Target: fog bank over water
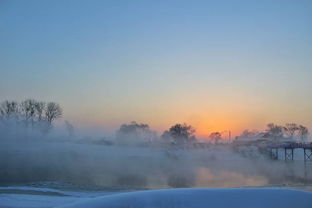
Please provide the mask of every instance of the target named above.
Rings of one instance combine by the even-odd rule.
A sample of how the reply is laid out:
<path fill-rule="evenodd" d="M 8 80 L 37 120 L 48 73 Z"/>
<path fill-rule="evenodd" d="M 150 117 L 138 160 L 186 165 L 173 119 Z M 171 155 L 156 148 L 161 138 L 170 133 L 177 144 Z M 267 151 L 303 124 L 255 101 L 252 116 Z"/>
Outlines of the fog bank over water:
<path fill-rule="evenodd" d="M 50 181 L 69 182 L 74 184 L 113 187 L 161 188 L 172 187 L 231 187 L 254 186 L 267 186 L 281 184 L 303 184 L 307 182 L 304 177 L 304 169 L 303 162 L 287 163 L 283 161 L 273 161 L 253 147 L 236 147 L 230 144 L 222 145 L 211 145 L 206 148 L 182 148 L 178 146 L 166 145 L 156 140 L 151 143 L 132 144 L 116 143 L 115 138 L 95 140 L 82 139 L 77 135 L 71 139 L 54 129 L 54 133 L 44 135 L 40 133 L 17 131 L 12 131 L 2 128 L 0 143 L 0 184 L 4 185 L 11 184 L 20 184 L 33 182 Z M 127 137 L 122 139 L 127 142 Z"/>

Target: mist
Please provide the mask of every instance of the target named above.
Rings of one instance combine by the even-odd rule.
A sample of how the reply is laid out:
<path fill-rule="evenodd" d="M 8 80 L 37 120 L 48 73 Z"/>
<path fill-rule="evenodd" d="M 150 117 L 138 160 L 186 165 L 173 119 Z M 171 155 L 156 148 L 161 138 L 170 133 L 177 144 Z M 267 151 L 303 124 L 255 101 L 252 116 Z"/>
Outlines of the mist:
<path fill-rule="evenodd" d="M 181 147 L 162 143 L 160 138 L 157 134 L 153 134 L 153 141 L 146 143 L 142 142 L 134 143 L 134 135 L 118 134 L 119 139 L 115 138 L 102 138 L 90 140 L 80 135 L 70 135 L 58 128 L 54 128 L 50 133 L 44 134 L 35 130 L 30 131 L 22 126 L 12 128 L 2 125 L 0 129 L 0 185 L 6 185 L 48 181 L 66 182 L 78 185 L 87 185 L 109 187 L 123 187 L 146 188 L 150 189 L 176 187 L 233 187 L 256 186 L 287 185 L 298 185 L 306 183 L 311 179 L 304 178 L 304 168 L 303 161 L 292 163 L 287 163 L 283 161 L 273 161 L 254 147 L 240 147 L 230 144 L 210 144 L 207 148 Z"/>

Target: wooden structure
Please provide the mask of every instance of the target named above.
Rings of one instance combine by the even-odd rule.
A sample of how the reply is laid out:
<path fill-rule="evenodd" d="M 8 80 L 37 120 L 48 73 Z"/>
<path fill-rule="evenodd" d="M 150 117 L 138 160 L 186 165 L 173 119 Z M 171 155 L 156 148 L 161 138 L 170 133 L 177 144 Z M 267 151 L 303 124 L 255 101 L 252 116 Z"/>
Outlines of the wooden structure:
<path fill-rule="evenodd" d="M 280 149 L 284 150 L 284 160 L 287 161 L 293 161 L 294 159 L 294 150 L 297 149 L 302 149 L 303 151 L 303 157 L 305 162 L 312 162 L 312 143 L 307 144 L 301 143 L 288 143 L 290 144 L 271 145 L 267 147 L 270 149 L 270 155 L 271 159 L 276 160 L 280 159 L 279 158 L 279 151 Z"/>

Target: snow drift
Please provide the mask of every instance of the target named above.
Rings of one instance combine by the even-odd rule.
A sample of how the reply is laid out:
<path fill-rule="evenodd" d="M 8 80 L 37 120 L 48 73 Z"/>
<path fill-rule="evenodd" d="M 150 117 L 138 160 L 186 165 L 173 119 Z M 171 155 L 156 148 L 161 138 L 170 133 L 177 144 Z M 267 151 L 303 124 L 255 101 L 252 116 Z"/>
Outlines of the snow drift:
<path fill-rule="evenodd" d="M 292 208 L 296 207 L 301 208 L 310 208 L 312 203 L 312 193 L 287 189 L 273 188 L 243 188 L 219 189 L 189 188 L 191 189 L 171 189 L 147 191 L 141 191 L 104 196 L 68 205 L 57 207 L 61 208 L 131 208 L 205 208 L 209 207 L 214 208 L 275 208 L 279 207 L 288 208 Z"/>

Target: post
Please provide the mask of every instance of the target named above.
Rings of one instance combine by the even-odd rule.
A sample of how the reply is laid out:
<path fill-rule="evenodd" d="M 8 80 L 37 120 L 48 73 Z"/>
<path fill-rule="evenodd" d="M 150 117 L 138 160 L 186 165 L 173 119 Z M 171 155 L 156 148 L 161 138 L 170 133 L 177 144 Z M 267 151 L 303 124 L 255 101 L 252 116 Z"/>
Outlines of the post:
<path fill-rule="evenodd" d="M 287 147 L 284 148 L 285 154 L 285 161 L 287 161 L 292 160 L 293 162 L 294 157 L 294 153 L 293 148 L 286 148 Z M 291 152 L 287 151 L 289 149 L 291 150 Z"/>
<path fill-rule="evenodd" d="M 278 160 L 278 148 L 276 148 L 276 160 Z"/>
<path fill-rule="evenodd" d="M 276 160 L 278 160 L 278 148 L 271 148 L 271 159 Z"/>
<path fill-rule="evenodd" d="M 310 150 L 309 154 L 306 147 L 305 149 L 304 147 L 304 160 L 305 162 L 312 161 L 312 148 L 307 148 Z"/>

